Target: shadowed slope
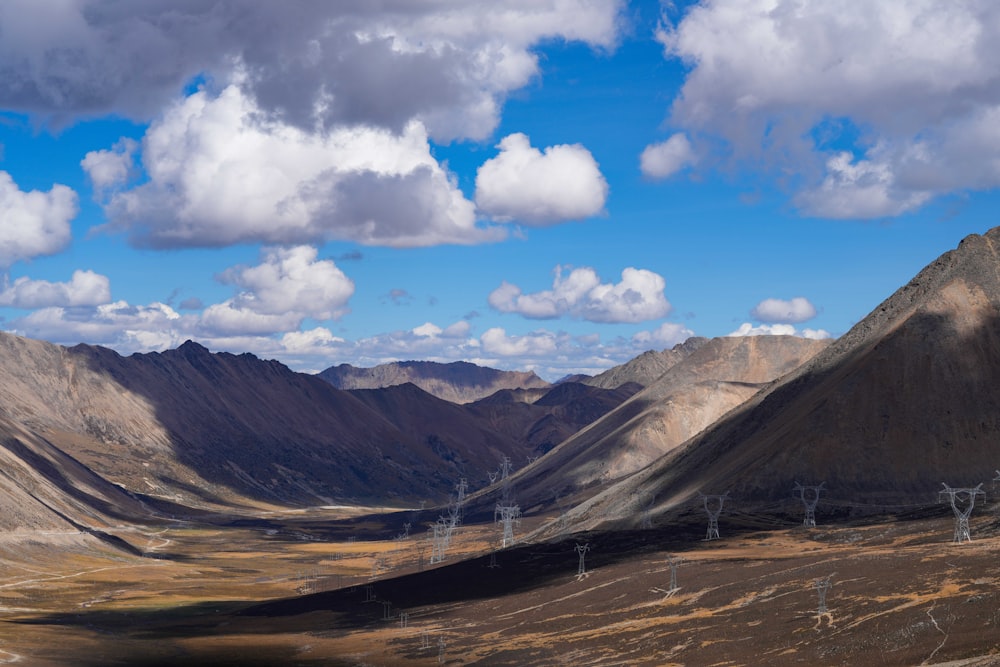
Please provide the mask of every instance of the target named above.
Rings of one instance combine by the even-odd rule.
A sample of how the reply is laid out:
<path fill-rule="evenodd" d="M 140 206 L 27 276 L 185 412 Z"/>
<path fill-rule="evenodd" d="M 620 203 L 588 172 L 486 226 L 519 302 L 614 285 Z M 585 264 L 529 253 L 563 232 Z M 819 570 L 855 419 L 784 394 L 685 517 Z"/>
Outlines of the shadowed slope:
<path fill-rule="evenodd" d="M 574 382 L 564 382 L 538 396 L 526 399 L 541 390 L 505 390 L 485 399 L 467 405 L 466 409 L 492 428 L 508 435 L 524 445 L 528 454 L 534 457 L 547 452 L 570 436 L 618 406 L 642 388 L 639 384 L 627 383 L 610 390 Z"/>
<path fill-rule="evenodd" d="M 683 442 L 750 397 L 768 382 L 798 366 L 828 345 L 828 341 L 815 341 L 792 337 L 749 337 L 745 338 L 719 338 L 701 343 L 653 383 L 601 418 L 570 437 L 544 457 L 512 478 L 518 500 L 523 506 L 552 500 L 555 495 L 572 495 L 583 490 L 590 492 L 636 471 Z"/>
<path fill-rule="evenodd" d="M 661 512 L 689 502 L 696 492 L 719 493 L 728 490 L 745 507 L 764 507 L 789 497 L 796 480 L 806 484 L 826 481 L 826 503 L 867 506 L 873 510 L 933 504 L 943 481 L 954 487 L 974 486 L 993 477 L 1000 455 L 1000 232 L 999 227 L 982 236 L 972 235 L 926 268 L 824 352 L 753 399 L 702 434 L 600 496 L 580 512 L 585 524 L 622 511 L 627 498 L 637 493 L 657 496 Z"/>

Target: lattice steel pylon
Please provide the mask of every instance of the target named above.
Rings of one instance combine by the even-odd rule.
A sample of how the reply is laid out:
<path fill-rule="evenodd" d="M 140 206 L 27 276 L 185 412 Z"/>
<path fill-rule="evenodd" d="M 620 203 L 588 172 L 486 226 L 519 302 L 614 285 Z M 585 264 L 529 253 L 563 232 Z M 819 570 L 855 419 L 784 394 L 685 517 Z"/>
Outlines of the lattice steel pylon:
<path fill-rule="evenodd" d="M 587 544 L 576 544 L 575 551 L 579 554 L 578 569 L 578 575 L 583 575 L 586 573 L 585 562 L 585 555 L 590 549 L 589 543 Z"/>
<path fill-rule="evenodd" d="M 833 574 L 832 574 L 823 579 L 818 579 L 814 581 L 818 596 L 818 615 L 823 615 L 828 613 L 826 602 L 827 593 L 831 585 L 831 581 Z"/>
<path fill-rule="evenodd" d="M 678 557 L 668 556 L 667 561 L 670 568 L 670 587 L 668 593 L 675 593 L 679 588 L 677 581 L 677 571 L 682 559 Z"/>
<path fill-rule="evenodd" d="M 977 495 L 985 496 L 985 492 L 981 489 L 982 483 L 973 488 L 952 488 L 942 482 L 945 489 L 939 492 L 939 499 L 948 496 L 956 519 L 955 525 L 954 542 L 959 543 L 966 541 L 971 541 L 971 537 L 969 525 L 969 517 L 975 505 L 975 499 Z M 963 502 L 967 503 L 964 508 L 959 506 Z"/>
<path fill-rule="evenodd" d="M 699 492 L 699 496 L 702 500 L 705 511 L 708 516 L 709 522 L 705 540 L 709 540 L 720 539 L 718 527 L 718 519 L 723 509 L 725 501 L 728 497 L 728 492 L 720 495 L 706 495 Z M 714 507 L 710 506 L 710 503 L 716 503 Z"/>
<path fill-rule="evenodd" d="M 804 486 L 796 481 L 793 491 L 797 491 L 805 509 L 805 516 L 803 525 L 807 527 L 816 527 L 815 511 L 819 501 L 820 494 L 824 489 L 825 482 L 819 484 L 814 486 Z M 806 492 L 810 492 L 809 496 Z"/>
<path fill-rule="evenodd" d="M 502 548 L 506 548 L 510 544 L 514 544 L 514 536 L 513 529 L 515 524 L 520 525 L 521 512 L 519 506 L 515 505 L 503 505 L 497 504 L 495 508 L 495 522 L 501 523 L 503 528 L 502 541 Z"/>
<path fill-rule="evenodd" d="M 505 506 L 513 506 L 511 490 L 510 474 L 512 470 L 512 465 L 510 457 L 503 455 L 499 471 L 501 486 L 501 504 Z"/>

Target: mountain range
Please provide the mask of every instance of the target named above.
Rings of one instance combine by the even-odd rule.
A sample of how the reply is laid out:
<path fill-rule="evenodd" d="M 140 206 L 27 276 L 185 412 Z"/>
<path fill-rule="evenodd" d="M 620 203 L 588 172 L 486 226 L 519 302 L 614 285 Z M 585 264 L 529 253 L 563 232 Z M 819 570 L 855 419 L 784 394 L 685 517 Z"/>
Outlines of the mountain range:
<path fill-rule="evenodd" d="M 649 466 L 577 507 L 577 527 L 598 525 L 611 516 L 623 517 L 632 497 L 656 498 L 654 512 L 660 517 L 701 510 L 697 494 L 727 494 L 744 511 L 771 513 L 803 509 L 793 491 L 796 484 L 823 486 L 821 509 L 840 516 L 930 511 L 939 506 L 944 488 L 988 488 L 1000 460 L 1000 228 L 995 228 L 983 235 L 972 235 L 926 267 L 833 344 Z"/>
<path fill-rule="evenodd" d="M 497 489 L 489 481 L 503 459 L 516 471 L 509 482 L 525 511 L 571 507 L 575 528 L 593 527 L 609 520 L 637 522 L 637 501 L 662 518 L 696 510 L 698 494 L 728 494 L 745 509 L 785 513 L 795 510 L 794 484 L 824 484 L 824 508 L 839 514 L 930 508 L 943 486 L 972 487 L 991 478 L 1000 461 L 1000 228 L 967 239 L 932 263 L 835 342 L 788 337 L 694 338 L 669 350 L 651 351 L 597 376 L 550 384 L 529 373 L 502 372 L 462 363 L 400 362 L 364 372 L 341 365 L 312 376 L 248 354 L 213 353 L 191 340 L 174 350 L 127 356 L 96 346 L 65 347 L 0 333 L 0 458 L 0 508 L 4 530 L 75 531 L 103 540 L 102 527 L 158 513 L 200 509 L 295 507 L 344 503 L 408 507 L 446 502 L 459 478 L 468 480 L 473 505 L 489 516 Z M 368 388 L 337 388 L 351 377 Z"/>

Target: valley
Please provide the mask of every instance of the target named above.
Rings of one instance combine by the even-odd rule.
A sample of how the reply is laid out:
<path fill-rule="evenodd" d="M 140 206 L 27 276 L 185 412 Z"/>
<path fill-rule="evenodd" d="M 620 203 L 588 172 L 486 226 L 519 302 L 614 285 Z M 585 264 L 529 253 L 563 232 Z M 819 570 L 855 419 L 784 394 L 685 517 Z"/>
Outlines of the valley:
<path fill-rule="evenodd" d="M 190 340 L 174 350 L 123 357 L 110 350 L 85 345 L 67 348 L 0 333 L 0 652 L 0 662 L 39 665 L 639 665 L 1000 665 L 1000 510 L 997 436 L 1000 428 L 1000 237 L 1000 227 L 943 254 L 835 342 L 786 336 L 693 338 L 668 350 L 652 350 L 599 376 L 549 384 L 529 375 L 425 363 L 342 370 L 340 381 L 389 384 L 346 389 L 249 354 L 214 353 Z M 804 487 L 814 490 L 815 527 L 804 520 Z"/>
<path fill-rule="evenodd" d="M 36 665 L 209 665 L 513 665 L 540 664 L 611 665 L 839 665 L 1000 665 L 1000 580 L 994 565 L 1000 552 L 1000 526 L 993 503 L 971 521 L 974 542 L 951 543 L 953 518 L 941 507 L 922 518 L 851 521 L 808 529 L 789 521 L 762 530 L 760 517 L 736 514 L 722 518 L 722 539 L 704 542 L 704 519 L 693 514 L 673 525 L 630 531 L 595 531 L 542 542 L 525 539 L 495 551 L 498 527 L 491 523 L 459 526 L 443 563 L 426 563 L 433 547 L 425 524 L 405 537 L 381 538 L 401 516 L 328 509 L 213 518 L 212 523 L 176 521 L 157 527 L 124 527 L 117 534 L 142 551 L 142 556 L 42 548 L 41 542 L 3 539 L 4 577 L 0 584 L 0 660 Z M 527 538 L 532 530 L 557 517 L 527 517 L 517 532 Z M 821 614 L 817 581 L 830 581 Z M 66 546 L 72 535 L 38 536 Z M 588 545 L 582 570 L 576 545 Z"/>

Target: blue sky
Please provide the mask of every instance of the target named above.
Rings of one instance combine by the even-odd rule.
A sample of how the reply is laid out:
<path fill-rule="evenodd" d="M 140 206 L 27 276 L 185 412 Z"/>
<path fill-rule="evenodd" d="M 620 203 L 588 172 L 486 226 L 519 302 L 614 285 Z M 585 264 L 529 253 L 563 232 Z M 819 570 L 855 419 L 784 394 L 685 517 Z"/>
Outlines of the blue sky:
<path fill-rule="evenodd" d="M 204 2 L 68 0 L 0 5 L 0 272 L 0 327 L 9 332 L 62 344 L 91 343 L 128 353 L 166 350 L 193 338 L 214 351 L 249 352 L 310 373 L 344 362 L 364 366 L 405 359 L 464 360 L 503 369 L 534 370 L 546 379 L 600 371 L 645 351 L 671 347 L 691 335 L 772 334 L 839 337 L 936 256 L 997 224 L 1000 147 L 1000 10 L 990 2 L 767 0 L 686 3 L 602 0 L 338 3 Z"/>

